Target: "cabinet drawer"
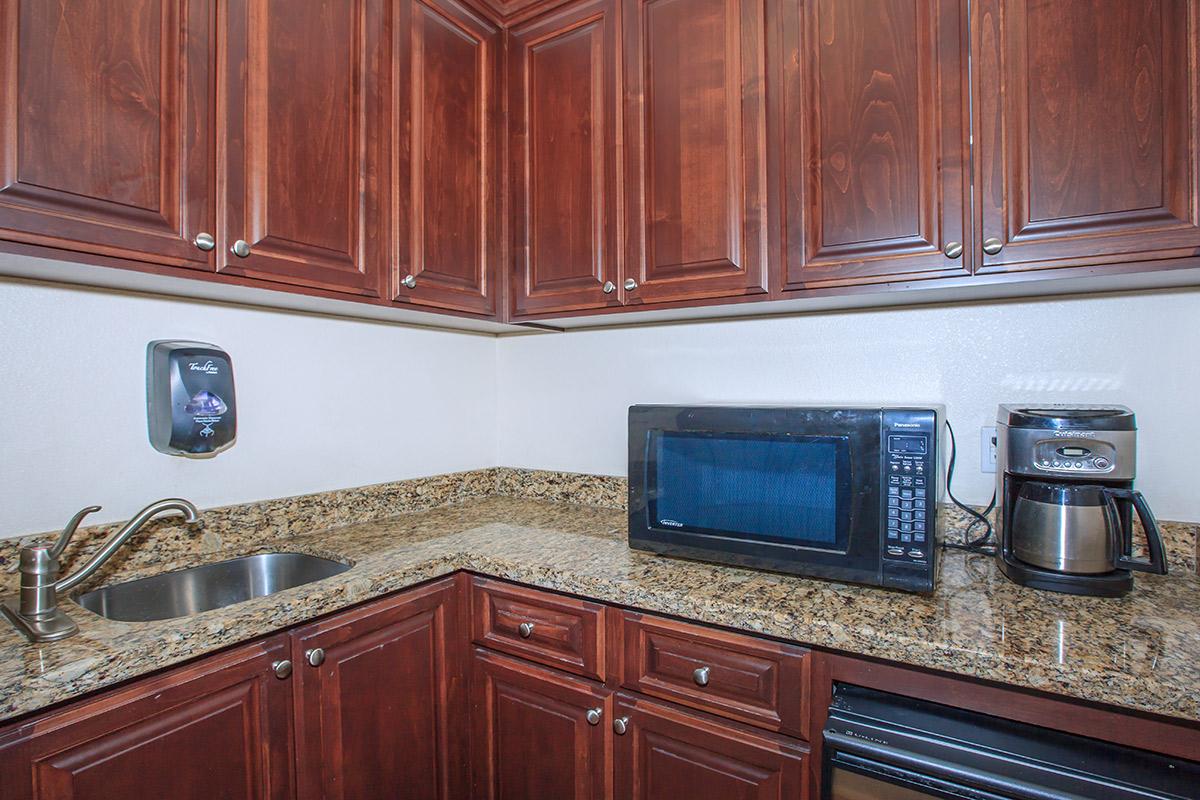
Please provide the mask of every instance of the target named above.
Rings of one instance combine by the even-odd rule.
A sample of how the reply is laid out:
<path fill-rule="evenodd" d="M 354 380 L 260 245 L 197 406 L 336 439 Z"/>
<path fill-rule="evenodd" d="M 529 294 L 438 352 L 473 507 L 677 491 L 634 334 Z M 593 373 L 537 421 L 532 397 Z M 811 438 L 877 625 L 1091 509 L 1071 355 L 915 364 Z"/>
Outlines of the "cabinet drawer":
<path fill-rule="evenodd" d="M 474 643 L 597 680 L 604 681 L 603 608 L 601 604 L 547 593 L 477 577 L 472 582 L 472 635 Z"/>
<path fill-rule="evenodd" d="M 622 618 L 623 652 L 620 683 L 626 688 L 790 735 L 807 739 L 809 651 L 802 648 L 625 611 Z"/>

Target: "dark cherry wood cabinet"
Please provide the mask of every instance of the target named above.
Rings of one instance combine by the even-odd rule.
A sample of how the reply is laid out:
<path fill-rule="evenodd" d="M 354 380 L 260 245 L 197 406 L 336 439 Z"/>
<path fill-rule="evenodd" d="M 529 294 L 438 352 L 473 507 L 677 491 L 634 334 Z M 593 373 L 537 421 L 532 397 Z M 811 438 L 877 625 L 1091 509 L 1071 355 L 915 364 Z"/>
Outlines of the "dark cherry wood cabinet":
<path fill-rule="evenodd" d="M 762 293 L 767 290 L 770 215 L 767 199 L 767 0 L 623 0 L 623 63 L 626 235 L 624 280 L 619 288 L 627 305 Z"/>
<path fill-rule="evenodd" d="M 290 683 L 275 675 L 273 665 L 288 658 L 288 636 L 278 635 L 139 682 L 60 712 L 54 712 L 0 732 L 0 793 L 8 800 L 117 800 L 121 798 L 178 798 L 182 800 L 289 800 L 294 796 L 292 780 L 293 749 Z"/>
<path fill-rule="evenodd" d="M 212 130 L 213 30 L 216 13 L 213 4 L 180 0 L 129 0 L 119 3 L 96 0 L 56 3 L 39 0 L 5 0 L 0 6 L 0 239 L 200 270 L 213 270 L 213 255 L 192 243 L 198 235 L 215 235 L 215 137 Z"/>
<path fill-rule="evenodd" d="M 968 31 L 965 2 L 950 0 L 818 0 L 783 3 L 784 82 L 782 89 L 785 239 L 784 290 L 970 274 L 970 158 L 966 101 Z"/>
<path fill-rule="evenodd" d="M 391 213 L 393 298 L 402 302 L 483 314 L 495 313 L 500 245 L 501 94 L 502 39 L 500 29 L 455 0 L 392 0 L 397 14 L 393 44 L 392 130 Z"/>
<path fill-rule="evenodd" d="M 564 800 L 602 800 L 609 796 L 611 764 L 607 751 L 612 702 L 611 693 L 601 685 L 543 667 L 530 664 L 478 648 L 472 661 L 472 748 L 473 798 L 492 800 L 525 800 L 529 798 L 554 798 Z"/>
<path fill-rule="evenodd" d="M 615 796 L 629 800 L 727 800 L 732 797 L 747 800 L 800 800 L 808 796 L 807 749 L 793 740 L 753 730 L 740 725 L 698 715 L 668 705 L 622 693 L 617 695 L 613 716 L 620 721 L 622 733 L 614 737 Z"/>
<path fill-rule="evenodd" d="M 295 679 L 298 797 L 302 800 L 361 800 L 404 797 L 444 800 L 465 797 L 466 731 L 462 721 L 466 708 L 464 667 L 465 637 L 461 624 L 460 594 L 454 578 L 448 579 L 331 617 L 296 631 L 291 637 Z"/>
<path fill-rule="evenodd" d="M 385 162 L 386 127 L 381 83 L 388 75 L 383 38 L 387 20 L 385 0 L 348 0 L 348 4 L 298 4 L 268 0 L 231 0 L 224 7 L 224 61 L 221 74 L 224 159 L 224 215 L 217 247 L 218 270 L 228 274 L 372 296 L 381 294 L 386 255 L 380 178 Z"/>
<path fill-rule="evenodd" d="M 973 8 L 977 207 L 976 238 L 982 250 L 980 272 L 993 273 L 1200 256 L 1200 5 L 1194 0 L 1140 0 L 1118 3 L 1091 0 L 1045 3 L 1024 0 L 980 0 Z"/>
<path fill-rule="evenodd" d="M 512 313 L 517 316 L 544 311 L 570 311 L 618 305 L 619 259 L 618 246 L 617 121 L 616 0 L 582 0 L 512 29 L 508 34 L 508 108 L 510 132 L 512 212 Z"/>

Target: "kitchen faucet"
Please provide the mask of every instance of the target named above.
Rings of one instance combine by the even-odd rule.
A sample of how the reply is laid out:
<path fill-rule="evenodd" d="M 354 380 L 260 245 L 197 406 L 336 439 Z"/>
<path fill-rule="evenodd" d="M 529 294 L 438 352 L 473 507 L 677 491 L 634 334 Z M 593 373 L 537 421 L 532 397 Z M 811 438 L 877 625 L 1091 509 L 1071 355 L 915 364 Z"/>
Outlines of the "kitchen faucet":
<path fill-rule="evenodd" d="M 167 498 L 152 503 L 141 510 L 99 548 L 74 574 L 59 579 L 60 565 L 58 559 L 87 514 L 100 510 L 100 506 L 89 506 L 75 513 L 54 544 L 37 544 L 21 548 L 19 556 L 20 587 L 19 606 L 11 598 L 0 604 L 0 610 L 13 625 L 33 642 L 47 642 L 69 637 L 78 631 L 78 626 L 58 605 L 58 595 L 75 587 L 91 576 L 135 533 L 152 519 L 168 512 L 181 512 L 189 525 L 199 522 L 199 512 L 191 502 L 180 498 Z"/>

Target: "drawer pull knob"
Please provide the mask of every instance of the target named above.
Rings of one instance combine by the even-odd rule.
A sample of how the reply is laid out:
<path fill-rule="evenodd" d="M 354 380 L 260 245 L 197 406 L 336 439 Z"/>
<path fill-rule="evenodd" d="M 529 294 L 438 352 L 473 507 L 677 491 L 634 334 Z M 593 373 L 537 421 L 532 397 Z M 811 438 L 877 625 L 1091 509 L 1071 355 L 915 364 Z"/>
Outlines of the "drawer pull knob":
<path fill-rule="evenodd" d="M 990 255 L 998 254 L 1002 249 L 1004 244 L 1002 240 L 996 237 L 989 237 L 984 240 L 983 245 L 984 252 Z"/>
<path fill-rule="evenodd" d="M 611 281 L 607 281 L 603 284 L 602 289 L 603 293 L 608 294 L 612 294 L 616 289 L 616 285 Z"/>
<path fill-rule="evenodd" d="M 638 288 L 638 284 L 636 280 L 632 278 L 627 278 L 623 284 L 623 288 L 627 291 L 633 291 Z"/>
<path fill-rule="evenodd" d="M 408 274 L 401 280 L 401 284 L 407 288 L 412 289 L 416 287 L 416 278 L 412 274 Z"/>
<path fill-rule="evenodd" d="M 272 669 L 276 677 L 281 680 L 286 679 L 292 674 L 292 662 L 286 659 L 273 662 Z"/>
<path fill-rule="evenodd" d="M 534 630 L 534 624 L 529 622 L 522 622 L 518 627 L 518 632 L 521 638 L 528 639 L 532 634 Z"/>
<path fill-rule="evenodd" d="M 629 717 L 621 717 L 614 720 L 613 725 L 613 730 L 616 735 L 625 735 L 628 729 Z"/>
<path fill-rule="evenodd" d="M 964 248 L 961 242 L 952 241 L 946 244 L 943 252 L 947 258 L 954 259 L 958 258 L 962 253 Z"/>
<path fill-rule="evenodd" d="M 200 232 L 193 240 L 195 247 L 202 251 L 212 251 L 215 247 L 215 240 L 212 235 L 206 232 Z"/>
<path fill-rule="evenodd" d="M 599 707 L 590 709 L 586 713 L 586 720 L 589 725 L 595 726 L 599 724 L 602 716 L 602 708 Z"/>
<path fill-rule="evenodd" d="M 694 670 L 692 676 L 697 686 L 704 687 L 708 685 L 710 677 L 710 668 L 705 665 Z"/>
<path fill-rule="evenodd" d="M 325 659 L 325 651 L 321 648 L 315 648 L 306 650 L 305 657 L 310 666 L 317 667 L 324 663 Z"/>
<path fill-rule="evenodd" d="M 251 247 L 247 241 L 239 239 L 231 246 L 231 250 L 234 255 L 240 258 L 245 258 L 249 256 L 251 252 Z"/>

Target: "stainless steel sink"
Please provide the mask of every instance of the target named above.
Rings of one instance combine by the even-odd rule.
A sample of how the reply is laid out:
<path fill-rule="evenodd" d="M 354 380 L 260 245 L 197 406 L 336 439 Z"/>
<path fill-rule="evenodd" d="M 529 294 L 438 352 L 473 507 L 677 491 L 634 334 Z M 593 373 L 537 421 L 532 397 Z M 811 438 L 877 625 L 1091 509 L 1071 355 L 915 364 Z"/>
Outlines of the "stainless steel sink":
<path fill-rule="evenodd" d="M 101 616 L 118 621 L 141 622 L 181 617 L 231 605 L 339 574 L 349 569 L 349 565 L 327 559 L 300 553 L 267 553 L 233 559 L 122 583 L 83 593 L 73 598 L 80 606 Z"/>

